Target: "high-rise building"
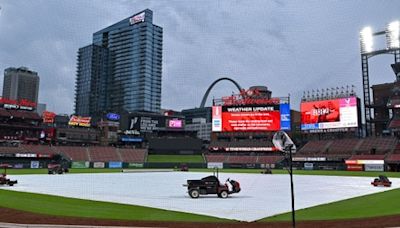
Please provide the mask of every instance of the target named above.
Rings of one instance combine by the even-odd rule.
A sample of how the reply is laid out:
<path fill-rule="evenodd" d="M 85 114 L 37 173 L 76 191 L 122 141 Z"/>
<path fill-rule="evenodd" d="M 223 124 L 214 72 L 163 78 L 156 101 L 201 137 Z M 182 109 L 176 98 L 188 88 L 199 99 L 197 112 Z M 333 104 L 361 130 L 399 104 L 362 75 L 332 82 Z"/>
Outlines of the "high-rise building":
<path fill-rule="evenodd" d="M 32 102 L 38 103 L 38 98 L 39 84 L 40 80 L 37 72 L 32 71 L 25 67 L 16 68 L 11 67 L 4 70 L 4 75 L 3 92 L 2 96 L 9 99 L 16 100 L 20 100 L 24 99 L 28 100 Z"/>
<path fill-rule="evenodd" d="M 99 31 L 93 34 L 93 42 L 91 45 L 81 48 L 78 53 L 78 64 L 76 86 L 75 109 L 75 113 L 79 115 L 88 115 L 92 116 L 101 115 L 107 112 L 120 112 L 124 111 L 131 112 L 139 111 L 152 112 L 159 112 L 161 104 L 162 49 L 162 45 L 163 33 L 162 28 L 152 23 L 153 14 L 151 10 L 147 9 L 136 14 Z"/>
<path fill-rule="evenodd" d="M 75 92 L 75 113 L 84 116 L 95 116 L 106 110 L 108 106 L 108 86 L 110 82 L 110 74 L 111 68 L 109 62 L 109 52 L 108 48 L 91 44 L 85 47 L 80 48 L 78 52 L 78 59 L 77 74 Z"/>

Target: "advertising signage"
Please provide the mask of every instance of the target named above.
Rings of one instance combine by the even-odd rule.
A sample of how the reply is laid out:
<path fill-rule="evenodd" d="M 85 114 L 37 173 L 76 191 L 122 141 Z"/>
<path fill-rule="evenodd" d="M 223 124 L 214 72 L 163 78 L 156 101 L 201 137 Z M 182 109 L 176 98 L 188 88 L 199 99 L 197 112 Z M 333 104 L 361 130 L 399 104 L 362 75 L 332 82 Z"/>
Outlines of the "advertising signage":
<path fill-rule="evenodd" d="M 19 101 L 6 98 L 0 97 L 0 107 L 2 107 L 6 109 L 10 109 L 23 110 L 31 111 L 35 109 L 37 104 L 34 102 L 24 99 L 19 100 Z"/>
<path fill-rule="evenodd" d="M 43 123 L 54 123 L 54 119 L 56 115 L 54 112 L 44 111 L 42 115 L 43 121 Z"/>
<path fill-rule="evenodd" d="M 237 106 L 214 106 L 212 110 L 212 132 L 226 132 L 249 131 L 267 131 L 290 130 L 290 109 L 289 104 L 272 104 L 270 105 L 259 105 Z"/>
<path fill-rule="evenodd" d="M 107 115 L 106 113 L 106 118 L 111 121 L 118 121 L 120 119 L 120 115 L 115 113 L 108 113 Z"/>
<path fill-rule="evenodd" d="M 86 127 L 90 127 L 91 125 L 90 126 L 91 117 L 84 117 L 72 115 L 68 123 L 71 126 L 77 126 Z"/>
<path fill-rule="evenodd" d="M 139 116 L 134 116 L 130 118 L 129 126 L 127 130 L 131 132 L 146 133 L 150 133 L 161 130 L 174 129 L 182 129 L 184 126 L 183 119 L 175 117 L 165 116 L 160 115 L 158 116 L 151 116 L 137 115 Z"/>
<path fill-rule="evenodd" d="M 301 102 L 301 130 L 315 130 L 322 129 L 343 128 L 358 127 L 358 114 L 357 97 L 349 97 L 347 98 L 343 98 L 328 100 L 305 102 Z"/>
<path fill-rule="evenodd" d="M 145 18 L 145 12 L 143 12 L 134 16 L 129 19 L 130 25 L 132 25 L 140 22 L 144 22 Z"/>
<path fill-rule="evenodd" d="M 159 128 L 164 127 L 165 127 L 165 118 L 164 120 L 160 117 L 156 117 L 139 116 L 131 118 L 129 130 L 136 130 L 142 133 L 147 132 L 151 132 L 159 130 Z"/>
<path fill-rule="evenodd" d="M 183 126 L 183 120 L 177 119 L 170 119 L 172 120 L 168 120 L 168 127 L 171 128 L 182 128 Z"/>

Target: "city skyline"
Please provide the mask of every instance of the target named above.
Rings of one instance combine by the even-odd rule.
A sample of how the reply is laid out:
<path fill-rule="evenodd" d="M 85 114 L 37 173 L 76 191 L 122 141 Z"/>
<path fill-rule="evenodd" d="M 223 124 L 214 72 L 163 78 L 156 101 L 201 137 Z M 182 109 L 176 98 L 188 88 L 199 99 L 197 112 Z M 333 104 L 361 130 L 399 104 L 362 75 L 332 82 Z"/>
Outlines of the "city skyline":
<path fill-rule="evenodd" d="M 147 8 L 151 9 L 156 16 L 153 22 L 164 28 L 163 74 L 161 108 L 181 110 L 181 109 L 198 107 L 205 91 L 212 82 L 221 77 L 230 77 L 246 88 L 255 85 L 265 85 L 271 90 L 273 96 L 284 96 L 291 95 L 292 108 L 298 110 L 303 91 L 307 90 L 355 85 L 358 97 L 362 97 L 361 71 L 359 43 L 359 33 L 364 26 L 370 25 L 376 31 L 384 30 L 387 23 L 400 19 L 400 15 L 396 11 L 400 3 L 396 1 L 349 1 L 323 2 L 313 1 L 302 3 L 283 1 L 251 1 L 252 5 L 243 1 L 167 1 L 132 2 L 128 1 L 107 2 L 81 1 L 72 2 L 57 0 L 59 1 L 40 1 L 35 4 L 25 1 L 1 1 L 0 30 L 5 36 L 0 37 L 0 69 L 3 73 L 6 68 L 25 66 L 38 72 L 41 77 L 41 85 L 39 93 L 39 101 L 47 104 L 50 111 L 72 114 L 73 109 L 76 62 L 76 51 L 81 47 L 91 43 L 91 34 L 128 16 Z M 395 77 L 389 65 L 394 62 L 391 56 L 373 58 L 370 66 L 371 84 L 393 82 Z M 211 105 L 211 98 L 231 94 L 236 88 L 225 81 L 217 85 L 210 95 L 207 104 Z"/>

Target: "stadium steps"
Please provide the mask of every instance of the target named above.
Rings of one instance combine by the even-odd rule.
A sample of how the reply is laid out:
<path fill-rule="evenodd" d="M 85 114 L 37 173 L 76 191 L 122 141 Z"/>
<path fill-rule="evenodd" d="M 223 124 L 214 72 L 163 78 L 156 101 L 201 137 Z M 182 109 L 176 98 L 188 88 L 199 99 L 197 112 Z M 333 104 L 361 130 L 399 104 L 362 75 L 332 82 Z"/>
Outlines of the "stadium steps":
<path fill-rule="evenodd" d="M 119 148 L 116 148 L 116 153 L 120 161 L 123 161 L 122 155 L 121 154 Z"/>
<path fill-rule="evenodd" d="M 324 153 L 329 150 L 329 148 L 333 143 L 333 141 L 331 140 L 327 142 L 323 148 L 323 150 L 319 152 L 322 153 L 320 152 Z"/>
<path fill-rule="evenodd" d="M 393 154 L 400 154 L 400 144 L 399 142 L 396 146 L 396 147 L 393 152 Z"/>
<path fill-rule="evenodd" d="M 354 148 L 352 152 L 352 156 L 353 155 L 357 154 L 357 152 L 362 144 L 363 144 L 364 140 L 365 139 L 361 139 Z"/>
<path fill-rule="evenodd" d="M 144 160 L 144 162 L 148 162 L 148 149 L 145 153 Z"/>
<path fill-rule="evenodd" d="M 390 153 L 389 151 L 388 156 L 396 152 L 397 151 L 397 153 L 400 153 L 400 151 L 398 151 L 400 149 L 399 145 L 400 147 L 399 142 L 399 141 L 400 140 L 396 139 L 396 146 L 390 150 Z"/>
<path fill-rule="evenodd" d="M 206 163 L 207 163 L 207 159 L 206 158 L 205 153 L 202 153 L 203 162 Z"/>
<path fill-rule="evenodd" d="M 85 152 L 90 162 L 91 160 L 92 162 L 92 159 L 90 155 L 89 148 L 88 146 L 86 149 L 85 147 Z"/>

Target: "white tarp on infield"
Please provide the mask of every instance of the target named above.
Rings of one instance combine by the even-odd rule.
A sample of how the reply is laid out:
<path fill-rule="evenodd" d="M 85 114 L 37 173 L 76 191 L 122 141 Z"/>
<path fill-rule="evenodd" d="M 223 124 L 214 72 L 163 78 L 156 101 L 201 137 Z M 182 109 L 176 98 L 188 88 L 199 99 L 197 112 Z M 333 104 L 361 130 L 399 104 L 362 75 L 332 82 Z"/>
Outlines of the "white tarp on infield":
<path fill-rule="evenodd" d="M 18 179 L 18 184 L 12 187 L 0 187 L 10 190 L 48 194 L 68 197 L 146 206 L 151 207 L 206 215 L 244 221 L 253 221 L 266 217 L 290 211 L 291 207 L 289 175 L 237 174 L 219 173 L 220 180 L 224 181 L 229 177 L 240 182 L 242 190 L 240 193 L 231 195 L 228 199 L 220 199 L 215 195 L 201 196 L 197 199 L 192 199 L 188 196 L 186 187 L 181 186 L 189 179 L 198 179 L 210 175 L 210 173 L 164 172 L 157 173 L 125 173 L 91 174 L 41 175 L 10 175 L 11 179 Z M 391 188 L 373 187 L 370 183 L 373 178 L 367 177 L 348 177 L 326 176 L 296 175 L 294 179 L 295 193 L 295 208 L 299 209 L 369 194 L 380 192 L 400 187 L 400 179 L 390 178 L 393 184 Z"/>

